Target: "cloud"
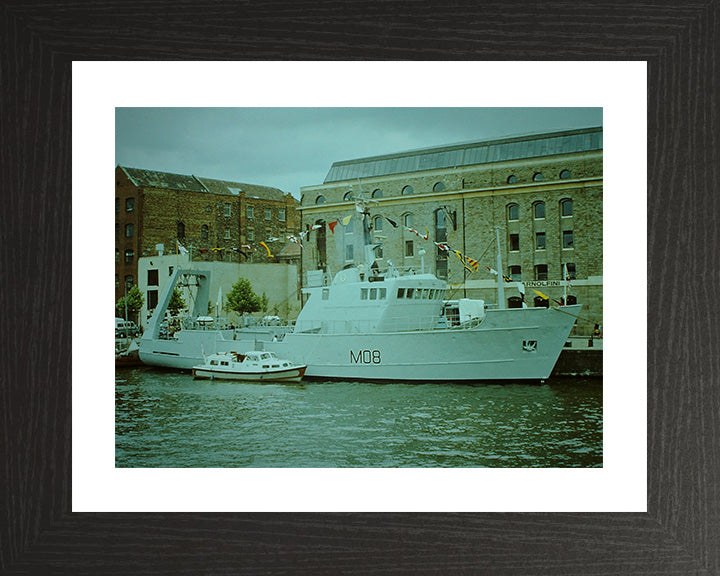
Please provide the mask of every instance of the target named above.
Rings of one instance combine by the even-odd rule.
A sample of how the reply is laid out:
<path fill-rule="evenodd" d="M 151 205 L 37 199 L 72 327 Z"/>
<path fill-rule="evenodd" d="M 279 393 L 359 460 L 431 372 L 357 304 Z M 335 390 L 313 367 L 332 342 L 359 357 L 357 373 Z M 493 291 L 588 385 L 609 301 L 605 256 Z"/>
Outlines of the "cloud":
<path fill-rule="evenodd" d="M 172 172 L 278 187 L 299 197 L 300 187 L 322 183 L 333 162 L 427 147 L 534 132 L 602 125 L 602 108 L 507 108 L 503 109 L 463 108 L 117 108 L 116 113 L 116 163 L 133 167 Z"/>

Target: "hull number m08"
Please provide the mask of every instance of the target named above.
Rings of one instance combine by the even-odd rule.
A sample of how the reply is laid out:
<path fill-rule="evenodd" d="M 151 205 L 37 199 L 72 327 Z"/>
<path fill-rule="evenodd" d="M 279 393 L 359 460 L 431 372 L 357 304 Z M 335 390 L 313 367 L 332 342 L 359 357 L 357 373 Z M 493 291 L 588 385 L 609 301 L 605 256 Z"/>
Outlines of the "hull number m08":
<path fill-rule="evenodd" d="M 350 364 L 381 364 L 381 354 L 379 350 L 365 350 L 360 350 L 356 352 L 350 351 Z"/>

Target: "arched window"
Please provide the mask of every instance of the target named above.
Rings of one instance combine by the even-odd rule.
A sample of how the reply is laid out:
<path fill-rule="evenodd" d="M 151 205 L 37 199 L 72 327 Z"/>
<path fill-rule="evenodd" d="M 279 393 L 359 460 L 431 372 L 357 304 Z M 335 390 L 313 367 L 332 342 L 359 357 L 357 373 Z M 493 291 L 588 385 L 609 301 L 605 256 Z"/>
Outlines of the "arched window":
<path fill-rule="evenodd" d="M 412 186 L 408 185 L 402 189 L 401 195 L 409 195 L 414 193 L 414 190 Z"/>
<path fill-rule="evenodd" d="M 208 239 L 209 233 L 208 225 L 202 225 L 201 230 L 201 238 L 204 239 Z"/>
<path fill-rule="evenodd" d="M 508 298 L 508 308 L 514 309 L 518 308 L 522 308 L 522 303 L 523 301 L 521 297 L 517 296 L 513 296 Z"/>
<path fill-rule="evenodd" d="M 377 189 L 372 192 L 372 198 L 382 198 L 383 196 L 382 190 L 381 189 Z"/>
<path fill-rule="evenodd" d="M 545 203 L 541 201 L 534 203 L 533 207 L 534 219 L 545 219 Z"/>
<path fill-rule="evenodd" d="M 446 190 L 446 185 L 441 181 L 434 184 L 433 189 L 434 192 L 441 192 Z"/>
<path fill-rule="evenodd" d="M 544 179 L 543 174 L 540 172 L 538 172 L 533 175 L 533 181 L 538 182 L 543 181 Z"/>
<path fill-rule="evenodd" d="M 344 195 L 343 200 L 346 201 L 350 201 L 353 199 L 353 195 L 352 191 L 349 191 Z"/>
<path fill-rule="evenodd" d="M 572 178 L 572 175 L 570 171 L 566 169 L 565 169 L 561 171 L 559 175 L 560 179 L 568 179 Z"/>
<path fill-rule="evenodd" d="M 412 227 L 413 225 L 413 214 L 411 213 L 407 213 L 402 216 L 404 226 L 408 227 Z"/>
<path fill-rule="evenodd" d="M 326 203 L 326 200 L 324 196 L 322 195 L 318 195 L 315 201 L 315 204 L 322 204 Z"/>
<path fill-rule="evenodd" d="M 507 183 L 510 184 L 514 184 L 518 182 L 518 180 L 517 176 L 513 174 L 514 175 L 510 175 L 507 179 Z"/>
<path fill-rule="evenodd" d="M 181 240 L 185 238 L 185 225 L 182 221 L 178 221 L 177 224 L 177 238 Z"/>
<path fill-rule="evenodd" d="M 514 203 L 507 206 L 507 219 L 510 221 L 515 221 L 519 220 L 519 205 Z"/>
<path fill-rule="evenodd" d="M 549 306 L 549 300 L 543 298 L 537 295 L 534 299 L 534 307 L 543 307 L 548 308 Z"/>
<path fill-rule="evenodd" d="M 571 199 L 564 199 L 560 201 L 561 212 L 561 216 L 568 217 L 573 215 L 573 208 Z"/>
<path fill-rule="evenodd" d="M 373 218 L 373 228 L 376 232 L 381 231 L 382 231 L 383 227 L 383 220 L 381 216 L 377 216 Z"/>

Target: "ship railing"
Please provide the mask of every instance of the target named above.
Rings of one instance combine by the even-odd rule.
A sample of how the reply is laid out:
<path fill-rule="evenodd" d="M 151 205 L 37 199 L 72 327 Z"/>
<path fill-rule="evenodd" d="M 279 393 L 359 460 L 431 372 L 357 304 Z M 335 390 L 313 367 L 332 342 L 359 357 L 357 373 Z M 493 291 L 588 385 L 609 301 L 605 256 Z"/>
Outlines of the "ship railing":
<path fill-rule="evenodd" d="M 417 316 L 403 316 L 387 318 L 362 320 L 362 319 L 345 320 L 341 319 L 333 320 L 296 322 L 294 332 L 299 333 L 334 334 L 362 334 L 384 332 L 424 331 L 448 327 L 439 315 L 419 315 Z"/>

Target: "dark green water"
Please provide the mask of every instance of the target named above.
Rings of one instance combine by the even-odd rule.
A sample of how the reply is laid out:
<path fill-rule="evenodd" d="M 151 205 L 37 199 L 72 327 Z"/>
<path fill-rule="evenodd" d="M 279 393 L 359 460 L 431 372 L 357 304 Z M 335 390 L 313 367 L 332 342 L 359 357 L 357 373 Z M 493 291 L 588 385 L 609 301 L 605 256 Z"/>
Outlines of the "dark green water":
<path fill-rule="evenodd" d="M 541 385 L 517 384 L 382 384 L 351 382 L 305 382 L 301 384 L 265 384 L 194 380 L 190 374 L 141 368 L 116 371 L 116 467 L 602 467 L 602 382 L 598 379 L 560 379 Z"/>

